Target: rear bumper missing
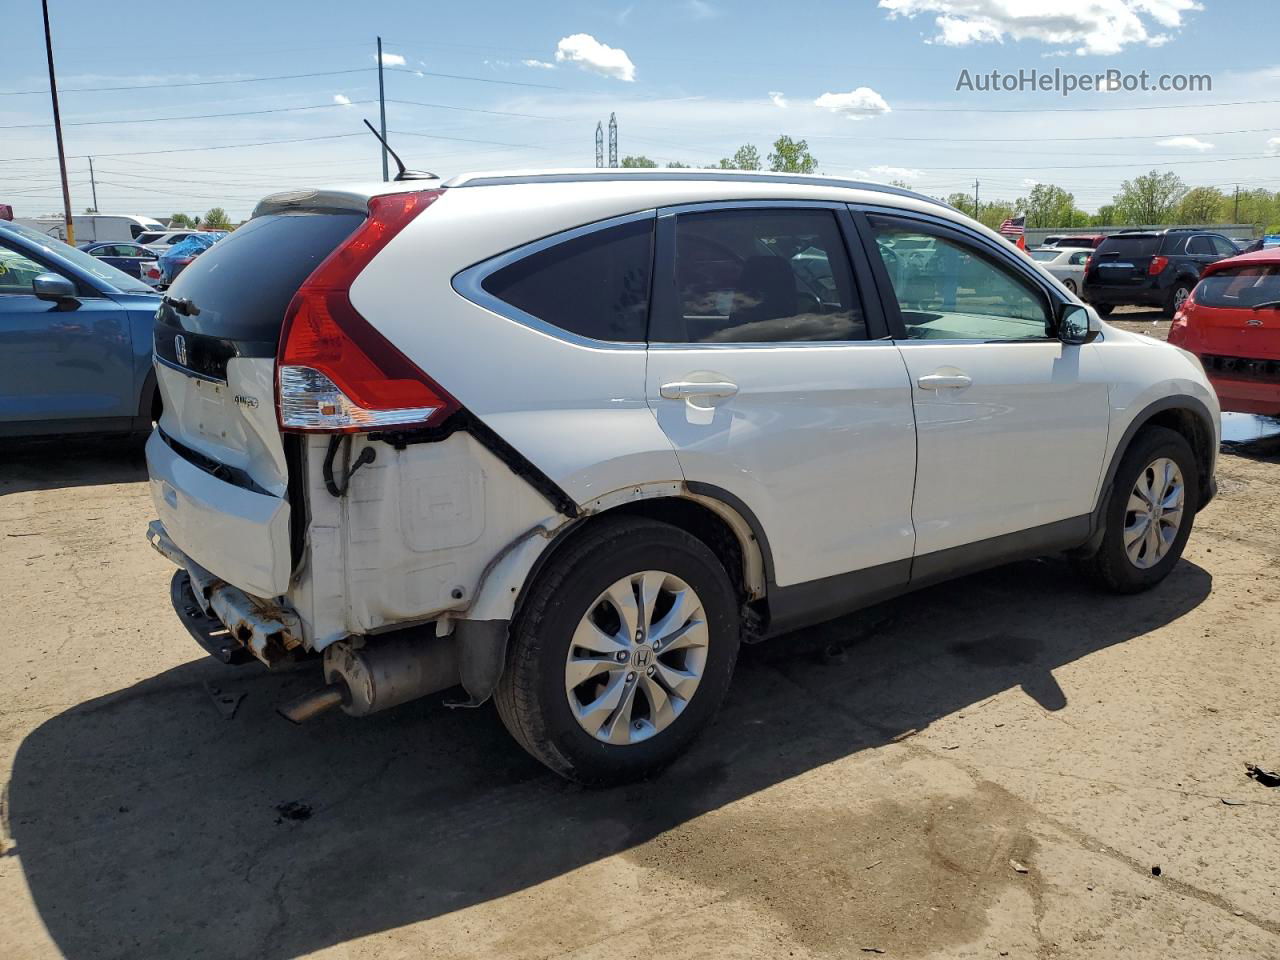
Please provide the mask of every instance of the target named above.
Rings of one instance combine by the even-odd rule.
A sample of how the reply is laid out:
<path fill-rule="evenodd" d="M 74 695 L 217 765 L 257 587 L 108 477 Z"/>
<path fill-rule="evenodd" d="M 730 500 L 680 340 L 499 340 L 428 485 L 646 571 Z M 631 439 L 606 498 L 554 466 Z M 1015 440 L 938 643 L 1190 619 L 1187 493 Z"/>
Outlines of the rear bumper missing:
<path fill-rule="evenodd" d="M 168 536 L 159 520 L 149 523 L 147 539 L 156 550 L 180 568 L 171 585 L 171 598 L 176 613 L 196 641 L 210 654 L 228 663 L 242 662 L 251 656 L 270 666 L 295 658 L 306 651 L 300 618 L 292 609 L 275 601 L 254 597 L 218 578 L 185 555 Z"/>

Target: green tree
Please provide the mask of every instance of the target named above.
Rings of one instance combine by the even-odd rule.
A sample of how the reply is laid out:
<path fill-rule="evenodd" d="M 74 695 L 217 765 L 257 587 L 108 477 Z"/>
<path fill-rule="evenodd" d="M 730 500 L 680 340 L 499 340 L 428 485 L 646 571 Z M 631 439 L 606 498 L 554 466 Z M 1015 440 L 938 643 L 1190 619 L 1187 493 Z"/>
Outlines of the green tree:
<path fill-rule="evenodd" d="M 1226 195 L 1216 187 L 1197 187 L 1188 191 L 1177 207 L 1175 218 L 1178 222 L 1186 224 L 1208 224 L 1222 221 Z"/>
<path fill-rule="evenodd" d="M 1170 222 L 1179 204 L 1187 192 L 1187 187 L 1176 173 L 1153 170 L 1146 174 L 1123 182 L 1119 191 L 1114 198 L 1119 218 L 1123 223 L 1131 225 L 1154 225 Z"/>
<path fill-rule="evenodd" d="M 672 161 L 667 164 L 667 168 L 679 168 L 683 169 L 686 168 L 690 168 L 690 165 L 682 162 L 676 161 Z"/>
<path fill-rule="evenodd" d="M 207 211 L 204 217 L 204 226 L 208 229 L 225 230 L 231 228 L 231 222 L 229 217 L 224 209 L 220 207 L 214 207 Z"/>
<path fill-rule="evenodd" d="M 1238 202 L 1234 195 L 1225 198 L 1226 213 L 1232 222 L 1255 224 L 1270 232 L 1280 220 L 1280 193 L 1274 194 L 1264 188 L 1239 192 Z"/>
<path fill-rule="evenodd" d="M 1116 225 L 1118 212 L 1117 208 L 1115 204 L 1104 204 L 1098 208 L 1098 211 L 1088 219 L 1088 226 L 1111 226 Z"/>
<path fill-rule="evenodd" d="M 175 213 L 169 219 L 169 226 L 173 228 L 189 228 L 195 225 L 191 218 L 184 213 Z"/>
<path fill-rule="evenodd" d="M 622 158 L 621 165 L 624 168 L 655 168 L 659 166 L 654 160 L 643 155 L 629 155 Z"/>
<path fill-rule="evenodd" d="M 768 157 L 771 171 L 808 174 L 817 170 L 817 160 L 809 151 L 807 141 L 803 139 L 795 140 L 786 135 L 780 135 L 773 144 L 773 150 Z"/>
<path fill-rule="evenodd" d="M 1027 218 L 1026 226 L 1034 228 L 1053 227 L 1071 227 L 1075 208 L 1074 196 L 1063 188 L 1049 184 L 1038 183 L 1032 189 L 1027 197 L 1019 200 L 1017 206 L 1020 212 L 1025 213 Z"/>
<path fill-rule="evenodd" d="M 912 190 L 914 189 L 912 185 L 904 180 L 900 179 L 892 179 L 889 185 L 906 190 Z"/>
<path fill-rule="evenodd" d="M 993 201 L 982 204 L 977 219 L 984 225 L 993 230 L 997 230 L 1004 220 L 1013 217 L 1015 213 L 1015 204 L 1008 201 Z"/>
<path fill-rule="evenodd" d="M 756 147 L 748 143 L 738 148 L 732 158 L 722 158 L 719 162 L 719 169 L 729 169 L 759 171 L 762 166 L 761 158 Z"/>

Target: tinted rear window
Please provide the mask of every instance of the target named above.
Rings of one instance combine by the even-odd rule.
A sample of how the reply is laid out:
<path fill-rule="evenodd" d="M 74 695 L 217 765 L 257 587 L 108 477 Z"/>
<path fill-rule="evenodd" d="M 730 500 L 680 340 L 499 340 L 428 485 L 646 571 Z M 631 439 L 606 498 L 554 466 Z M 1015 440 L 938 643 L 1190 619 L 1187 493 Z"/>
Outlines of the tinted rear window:
<path fill-rule="evenodd" d="M 1160 238 L 1155 235 L 1139 235 L 1137 236 L 1118 236 L 1105 239 L 1098 248 L 1098 253 L 1100 257 L 1106 254 L 1115 253 L 1120 258 L 1136 258 L 1149 257 L 1155 254 L 1159 245 Z"/>
<path fill-rule="evenodd" d="M 160 233 L 151 232 L 139 234 L 136 239 L 140 244 L 149 244 L 154 242 L 164 234 Z"/>
<path fill-rule="evenodd" d="M 580 336 L 612 342 L 644 342 L 646 337 L 652 254 L 653 220 L 648 219 L 599 230 L 536 252 L 492 273 L 483 282 L 483 288 L 490 294 L 540 320 Z"/>
<path fill-rule="evenodd" d="M 1082 237 L 1069 237 L 1058 240 L 1055 245 L 1060 248 L 1092 248 L 1096 245 L 1092 238 Z"/>
<path fill-rule="evenodd" d="M 1061 251 L 1053 250 L 1047 250 L 1041 251 L 1031 251 L 1032 258 L 1041 262 L 1047 262 L 1055 260 L 1061 255 Z"/>
<path fill-rule="evenodd" d="M 1210 275 L 1200 282 L 1195 293 L 1195 302 L 1208 307 L 1231 307 L 1247 309 L 1259 304 L 1280 301 L 1280 264 L 1235 267 Z"/>
<path fill-rule="evenodd" d="M 214 244 L 181 273 L 168 292 L 169 299 L 189 299 L 199 312 L 178 318 L 167 304 L 158 316 L 159 321 L 194 332 L 234 341 L 276 342 L 291 298 L 311 272 L 365 220 L 363 213 L 298 211 L 255 218 Z"/>

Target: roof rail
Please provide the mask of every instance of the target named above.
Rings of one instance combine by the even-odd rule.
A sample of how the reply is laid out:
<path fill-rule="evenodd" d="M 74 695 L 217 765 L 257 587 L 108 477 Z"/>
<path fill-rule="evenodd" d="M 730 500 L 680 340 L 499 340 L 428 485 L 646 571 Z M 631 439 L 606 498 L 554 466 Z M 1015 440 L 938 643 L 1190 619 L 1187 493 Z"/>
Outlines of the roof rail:
<path fill-rule="evenodd" d="M 539 172 L 463 174 L 446 181 L 442 186 L 450 188 L 538 183 L 557 183 L 634 180 L 647 181 L 742 181 L 756 183 L 778 183 L 859 189 L 906 197 L 953 209 L 943 201 L 906 189 L 884 184 L 836 177 L 772 172 L 712 170 L 708 169 L 641 169 L 602 168 L 598 169 Z"/>

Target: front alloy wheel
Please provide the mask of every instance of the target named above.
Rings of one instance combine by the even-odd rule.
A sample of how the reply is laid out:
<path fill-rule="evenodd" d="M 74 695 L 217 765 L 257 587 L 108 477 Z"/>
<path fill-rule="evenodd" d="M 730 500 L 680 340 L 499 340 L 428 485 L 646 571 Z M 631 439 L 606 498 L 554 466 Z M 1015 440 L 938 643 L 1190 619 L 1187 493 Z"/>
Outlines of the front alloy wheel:
<path fill-rule="evenodd" d="M 1160 457 L 1152 462 L 1140 474 L 1130 494 L 1127 506 L 1123 538 L 1126 554 L 1135 567 L 1145 570 L 1156 565 L 1169 553 L 1180 531 L 1185 503 L 1185 485 L 1181 471 L 1176 463 L 1167 457 Z"/>
<path fill-rule="evenodd" d="M 578 724 L 596 739 L 612 744 L 636 744 L 664 731 L 686 707 L 698 689 L 707 660 L 708 632 L 702 605 L 695 591 L 676 575 L 650 570 L 626 576 L 604 590 L 580 622 L 572 638 L 565 666 L 565 690 Z"/>

